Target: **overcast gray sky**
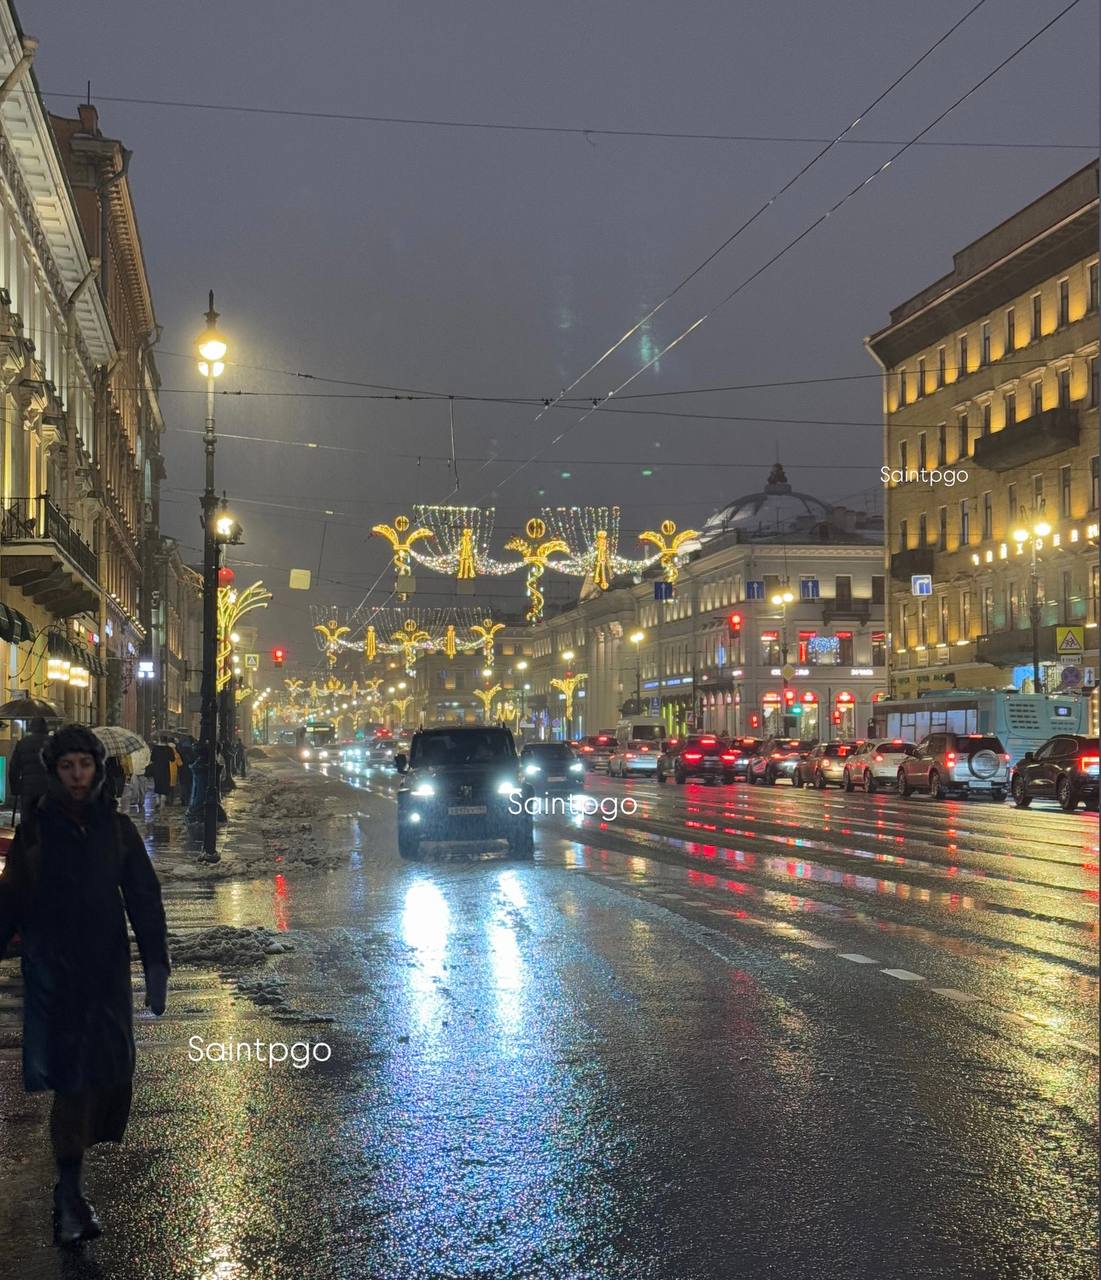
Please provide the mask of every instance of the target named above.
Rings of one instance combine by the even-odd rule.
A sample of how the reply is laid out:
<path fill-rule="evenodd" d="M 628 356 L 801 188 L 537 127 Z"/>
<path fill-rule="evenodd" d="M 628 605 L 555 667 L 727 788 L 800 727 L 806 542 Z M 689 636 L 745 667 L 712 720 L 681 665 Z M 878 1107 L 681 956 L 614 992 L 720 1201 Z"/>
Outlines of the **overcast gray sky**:
<path fill-rule="evenodd" d="M 219 430 L 343 446 L 360 454 L 220 441 L 217 480 L 240 504 L 247 535 L 241 581 L 261 575 L 278 594 L 262 622 L 263 644 L 288 643 L 294 662 L 315 660 L 305 605 L 357 605 L 388 559 L 369 525 L 449 492 L 447 404 L 315 397 L 357 391 L 262 369 L 485 396 L 556 396 L 816 152 L 814 142 L 742 142 L 545 134 L 313 119 L 108 102 L 118 97 L 517 124 L 815 138 L 832 137 L 971 6 L 972 0 L 914 4 L 631 0 L 362 3 L 358 0 L 161 4 L 100 0 L 86 7 L 20 0 L 21 25 L 42 41 L 35 69 L 51 110 L 71 115 L 89 79 L 103 130 L 134 150 L 131 177 L 160 322 L 168 472 L 164 531 L 197 549 L 201 463 L 202 402 L 189 352 L 212 286 L 237 360 L 222 388 L 293 393 L 218 401 Z M 633 393 L 874 373 L 861 339 L 884 323 L 889 308 L 950 268 L 952 252 L 1087 162 L 1091 154 L 1070 148 L 916 147 L 631 386 Z M 743 416 L 749 421 L 718 422 L 598 412 L 497 491 L 517 462 L 459 462 L 461 502 L 496 505 L 498 530 L 516 528 L 541 505 L 618 503 L 628 537 L 665 517 L 694 526 L 727 500 L 759 487 L 778 453 L 797 488 L 850 503 L 874 485 L 881 452 L 878 427 L 763 424 L 754 417 L 879 422 L 879 384 L 871 379 L 633 402 L 631 407 Z M 1095 144 L 1097 116 L 1097 5 L 1085 0 L 929 135 L 940 141 Z M 888 144 L 839 146 L 578 389 L 597 396 L 619 383 L 892 153 Z M 987 0 L 945 45 L 860 125 L 853 138 L 907 140 L 1063 7 L 1064 0 Z M 531 408 L 457 403 L 459 457 L 527 459 L 581 415 L 556 409 L 535 426 Z M 319 587 L 307 595 L 285 589 L 289 567 L 318 568 L 324 509 L 331 509 Z M 417 604 L 447 604 L 449 584 L 422 572 Z M 506 588 L 520 606 L 522 579 Z"/>

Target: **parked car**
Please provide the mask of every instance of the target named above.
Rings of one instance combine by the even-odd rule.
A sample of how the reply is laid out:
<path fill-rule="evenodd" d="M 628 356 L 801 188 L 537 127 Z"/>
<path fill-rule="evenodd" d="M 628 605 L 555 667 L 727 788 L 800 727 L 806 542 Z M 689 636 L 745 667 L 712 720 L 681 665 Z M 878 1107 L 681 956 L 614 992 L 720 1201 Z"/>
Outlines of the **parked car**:
<path fill-rule="evenodd" d="M 608 765 L 609 759 L 616 746 L 616 736 L 614 730 L 602 730 L 586 741 L 591 744 L 591 752 L 582 752 L 585 766 L 593 771 L 608 771 Z"/>
<path fill-rule="evenodd" d="M 750 784 L 761 783 L 774 786 L 778 778 L 783 777 L 791 781 L 800 760 L 808 755 L 815 745 L 813 740 L 772 737 L 764 741 L 757 753 L 749 759 L 746 777 Z"/>
<path fill-rule="evenodd" d="M 1027 808 L 1034 799 L 1054 799 L 1065 812 L 1073 812 L 1081 802 L 1090 810 L 1097 810 L 1099 793 L 1099 738 L 1066 734 L 1052 737 L 1033 752 L 1027 751 L 1014 768 L 1011 780 L 1011 792 L 1016 808 Z"/>
<path fill-rule="evenodd" d="M 976 734 L 934 733 L 929 735 L 900 763 L 896 777 L 897 791 L 902 796 L 909 796 L 916 790 L 928 791 L 933 798 L 944 799 L 951 795 L 984 794 L 999 802 L 1005 799 L 1009 783 L 1009 756 L 999 738 L 993 735 Z"/>
<path fill-rule="evenodd" d="M 521 778 L 519 760 L 512 733 L 505 727 L 449 725 L 414 732 L 408 754 L 399 751 L 393 762 L 402 779 L 397 795 L 398 850 L 402 858 L 417 858 L 422 841 L 507 840 L 510 851 L 524 858 L 533 858 L 533 819 L 526 802 L 533 797 L 532 787 Z"/>
<path fill-rule="evenodd" d="M 569 744 L 560 742 L 527 743 L 521 750 L 520 761 L 522 775 L 530 784 L 536 796 L 577 793 L 584 790 L 584 766 L 580 757 Z"/>
<path fill-rule="evenodd" d="M 796 787 L 811 785 L 819 789 L 825 789 L 830 783 L 841 787 L 843 783 L 845 764 L 851 749 L 849 743 L 837 742 L 818 743 L 805 757 L 800 757 L 792 774 L 792 784 Z"/>
<path fill-rule="evenodd" d="M 657 761 L 662 751 L 663 741 L 649 741 L 631 740 L 625 743 L 617 742 L 608 760 L 608 776 L 625 778 L 633 772 L 656 773 Z"/>
<path fill-rule="evenodd" d="M 900 739 L 867 741 L 860 744 L 845 758 L 842 783 L 844 790 L 851 793 L 859 785 L 868 795 L 873 793 L 882 785 L 896 786 L 898 770 L 904 759 L 916 749 L 913 743 Z"/>
<path fill-rule="evenodd" d="M 656 778 L 659 784 L 664 784 L 669 776 L 674 777 L 676 783 L 682 785 L 691 778 L 718 783 L 730 783 L 734 781 L 733 766 L 737 756 L 728 750 L 724 740 L 714 735 L 689 736 L 671 748 L 666 743 L 666 748 L 658 758 L 656 769 Z"/>

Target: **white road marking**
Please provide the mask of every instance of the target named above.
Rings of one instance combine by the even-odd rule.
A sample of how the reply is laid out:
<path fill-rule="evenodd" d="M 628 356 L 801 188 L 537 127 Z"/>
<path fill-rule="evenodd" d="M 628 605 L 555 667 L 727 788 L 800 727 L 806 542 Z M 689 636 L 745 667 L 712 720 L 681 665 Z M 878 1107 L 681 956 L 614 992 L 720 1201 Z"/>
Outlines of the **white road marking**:
<path fill-rule="evenodd" d="M 930 988 L 933 993 L 940 995 L 958 1003 L 965 1003 L 980 1002 L 981 998 L 972 994 L 953 988 Z"/>
<path fill-rule="evenodd" d="M 857 964 L 878 964 L 876 960 L 858 953 L 838 953 L 838 957 Z"/>
<path fill-rule="evenodd" d="M 884 968 L 880 972 L 900 980 L 909 982 L 916 981 L 926 981 L 923 976 L 904 969 Z"/>

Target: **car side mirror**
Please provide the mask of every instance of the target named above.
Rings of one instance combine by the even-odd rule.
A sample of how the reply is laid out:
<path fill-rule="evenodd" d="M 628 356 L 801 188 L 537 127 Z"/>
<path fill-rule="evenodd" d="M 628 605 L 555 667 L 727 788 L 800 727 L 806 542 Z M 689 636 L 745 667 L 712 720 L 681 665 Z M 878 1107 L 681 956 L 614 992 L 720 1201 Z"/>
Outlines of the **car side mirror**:
<path fill-rule="evenodd" d="M 1022 762 L 1031 762 L 1034 758 L 1034 752 L 1030 751 L 1026 751 L 1022 758 Z"/>
<path fill-rule="evenodd" d="M 394 756 L 393 761 L 394 767 L 397 772 L 402 773 L 408 771 L 408 756 L 404 753 L 399 753 Z"/>

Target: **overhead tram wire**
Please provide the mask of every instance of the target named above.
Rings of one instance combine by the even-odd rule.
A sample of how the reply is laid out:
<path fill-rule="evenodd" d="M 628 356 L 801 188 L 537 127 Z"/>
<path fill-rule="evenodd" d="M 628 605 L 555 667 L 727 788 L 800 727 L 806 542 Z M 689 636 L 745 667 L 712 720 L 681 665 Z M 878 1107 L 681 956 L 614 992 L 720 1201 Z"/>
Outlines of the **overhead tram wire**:
<path fill-rule="evenodd" d="M 606 399 L 610 399 L 652 367 L 783 257 L 885 171 L 922 138 L 1077 6 L 1082 0 L 1071 0 L 1060 11 L 946 108 L 912 138 L 794 237 L 712 306 L 609 393 Z M 497 482 L 498 486 L 506 483 L 562 440 L 602 407 L 603 402 L 594 406 L 516 469 Z"/>
<path fill-rule="evenodd" d="M 829 138 L 812 136 L 720 133 L 532 124 L 498 121 L 482 121 L 402 116 L 183 100 L 95 94 L 97 102 L 162 108 L 344 122 L 407 126 L 452 130 L 488 131 L 583 137 L 612 137 L 683 141 L 699 141 L 778 145 L 816 145 L 832 142 Z M 964 139 L 927 141 L 919 145 L 931 147 L 1026 150 L 1096 150 L 1096 145 L 1061 142 L 1011 142 Z M 898 145 L 898 139 L 843 139 L 845 145 L 876 146 Z M 43 97 L 85 101 L 88 95 L 87 89 L 79 93 L 41 90 Z"/>

